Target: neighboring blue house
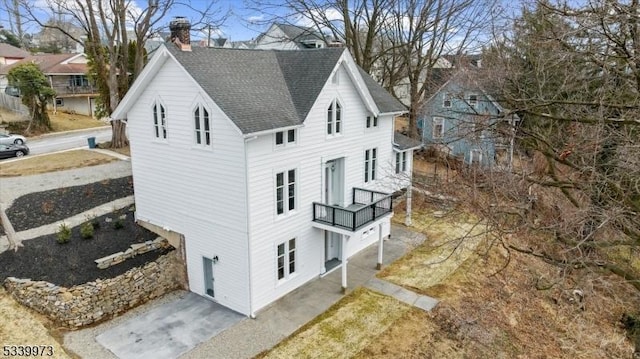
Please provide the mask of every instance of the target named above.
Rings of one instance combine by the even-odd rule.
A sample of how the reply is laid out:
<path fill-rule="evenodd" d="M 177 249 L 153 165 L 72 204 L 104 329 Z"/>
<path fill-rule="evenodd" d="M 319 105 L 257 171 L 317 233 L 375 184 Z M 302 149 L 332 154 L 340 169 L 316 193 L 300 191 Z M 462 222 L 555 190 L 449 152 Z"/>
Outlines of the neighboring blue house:
<path fill-rule="evenodd" d="M 484 166 L 491 166 L 495 165 L 510 166 L 512 155 L 511 124 L 518 122 L 516 117 L 509 121 L 502 118 L 505 112 L 501 106 L 476 83 L 474 76 L 477 66 L 468 65 L 457 68 L 447 68 L 433 69 L 431 77 L 433 93 L 424 103 L 417 125 L 425 145 L 445 153 L 459 158 L 467 164 L 480 164 Z"/>

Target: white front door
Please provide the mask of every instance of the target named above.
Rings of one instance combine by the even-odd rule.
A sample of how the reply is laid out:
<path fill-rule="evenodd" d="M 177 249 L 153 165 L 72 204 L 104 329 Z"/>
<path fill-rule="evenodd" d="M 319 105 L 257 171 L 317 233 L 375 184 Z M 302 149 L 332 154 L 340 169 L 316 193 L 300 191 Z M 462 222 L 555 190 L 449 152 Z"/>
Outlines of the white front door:
<path fill-rule="evenodd" d="M 341 245 L 342 243 L 340 234 L 333 232 L 326 231 L 325 242 L 325 261 L 330 261 L 334 259 L 341 260 L 341 249 L 342 251 Z"/>
<path fill-rule="evenodd" d="M 343 176 L 342 172 L 343 164 L 343 158 L 337 159 L 326 162 L 324 168 L 324 190 L 325 198 L 325 204 L 343 206 Z"/>

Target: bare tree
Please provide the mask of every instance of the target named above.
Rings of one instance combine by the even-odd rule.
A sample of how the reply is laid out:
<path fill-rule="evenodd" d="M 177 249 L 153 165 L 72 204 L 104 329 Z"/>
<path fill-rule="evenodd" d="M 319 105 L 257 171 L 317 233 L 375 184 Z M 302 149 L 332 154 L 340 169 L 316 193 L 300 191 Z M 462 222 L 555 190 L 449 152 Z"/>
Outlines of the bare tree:
<path fill-rule="evenodd" d="M 193 21 L 195 25 L 205 22 L 218 25 L 225 19 L 226 14 L 218 12 L 217 16 L 213 17 L 215 2 L 208 2 L 203 8 L 197 9 L 189 3 L 172 0 L 148 0 L 144 8 L 138 7 L 135 2 L 128 0 L 92 0 L 88 1 L 76 0 L 46 0 L 50 14 L 59 16 L 83 28 L 86 34 L 86 39 L 75 36 L 56 24 L 43 22 L 38 12 L 43 10 L 30 0 L 19 0 L 26 17 L 40 26 L 57 29 L 75 41 L 85 46 L 85 51 L 91 60 L 92 75 L 101 91 L 100 102 L 104 113 L 108 115 L 115 109 L 133 81 L 142 70 L 146 60 L 145 43 L 150 37 L 156 35 L 165 25 L 167 12 L 178 7 L 183 7 L 198 15 Z M 115 148 L 126 146 L 128 142 L 125 131 L 125 123 L 118 119 L 111 122 L 113 132 L 111 146 Z M 128 28 L 133 28 L 134 38 L 130 40 Z M 129 63 L 133 63 L 132 70 Z"/>
<path fill-rule="evenodd" d="M 286 15 L 273 16 L 264 21 L 285 21 L 310 24 L 318 30 L 330 33 L 334 37 L 341 39 L 352 54 L 356 63 L 373 76 L 395 96 L 409 105 L 410 135 L 417 137 L 417 118 L 424 98 L 429 87 L 424 80 L 429 77 L 429 71 L 443 54 L 478 50 L 486 38 L 482 36 L 490 28 L 495 8 L 494 0 L 351 0 L 291 0 L 278 4 L 255 0 L 261 9 L 277 7 L 288 9 Z M 399 88 L 404 86 L 407 94 L 406 99 Z"/>

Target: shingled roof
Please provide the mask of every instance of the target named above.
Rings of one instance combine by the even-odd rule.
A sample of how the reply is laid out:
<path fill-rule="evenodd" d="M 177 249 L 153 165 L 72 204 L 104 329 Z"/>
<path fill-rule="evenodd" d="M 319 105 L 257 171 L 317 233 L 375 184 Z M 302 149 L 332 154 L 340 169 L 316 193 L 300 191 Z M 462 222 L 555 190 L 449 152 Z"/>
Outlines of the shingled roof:
<path fill-rule="evenodd" d="M 79 54 L 40 54 L 38 55 L 31 55 L 13 64 L 2 67 L 0 74 L 6 74 L 13 68 L 21 64 L 30 63 L 36 63 L 38 66 L 45 75 L 68 74 L 85 74 L 88 68 L 87 64 L 77 63 L 63 63 L 67 60 Z"/>
<path fill-rule="evenodd" d="M 239 128 L 244 134 L 298 125 L 302 124 L 345 49 L 339 48 L 288 51 L 270 50 L 249 50 L 214 48 L 193 48 L 191 52 L 180 51 L 173 46 L 168 46 L 169 51 L 191 76 Z M 382 112 L 405 111 L 404 105 L 391 106 L 395 100 L 367 75 L 364 78 L 374 100 Z"/>
<path fill-rule="evenodd" d="M 15 59 L 19 59 L 24 58 L 30 55 L 30 53 L 29 52 L 6 43 L 0 43 L 0 57 L 10 58 Z"/>

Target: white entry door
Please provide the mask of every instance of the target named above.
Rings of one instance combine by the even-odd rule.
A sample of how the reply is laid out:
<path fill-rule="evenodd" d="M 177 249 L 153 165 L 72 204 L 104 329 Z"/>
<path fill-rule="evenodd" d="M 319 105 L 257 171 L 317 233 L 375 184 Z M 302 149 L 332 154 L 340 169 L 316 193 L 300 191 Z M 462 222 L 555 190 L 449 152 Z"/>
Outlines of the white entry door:
<path fill-rule="evenodd" d="M 330 261 L 334 259 L 341 260 L 342 249 L 341 247 L 342 243 L 340 234 L 333 232 L 326 231 L 325 240 L 325 261 Z"/>
<path fill-rule="evenodd" d="M 211 258 L 203 257 L 203 270 L 205 285 L 205 294 L 212 298 L 215 298 L 215 282 L 213 268 L 214 264 Z"/>

